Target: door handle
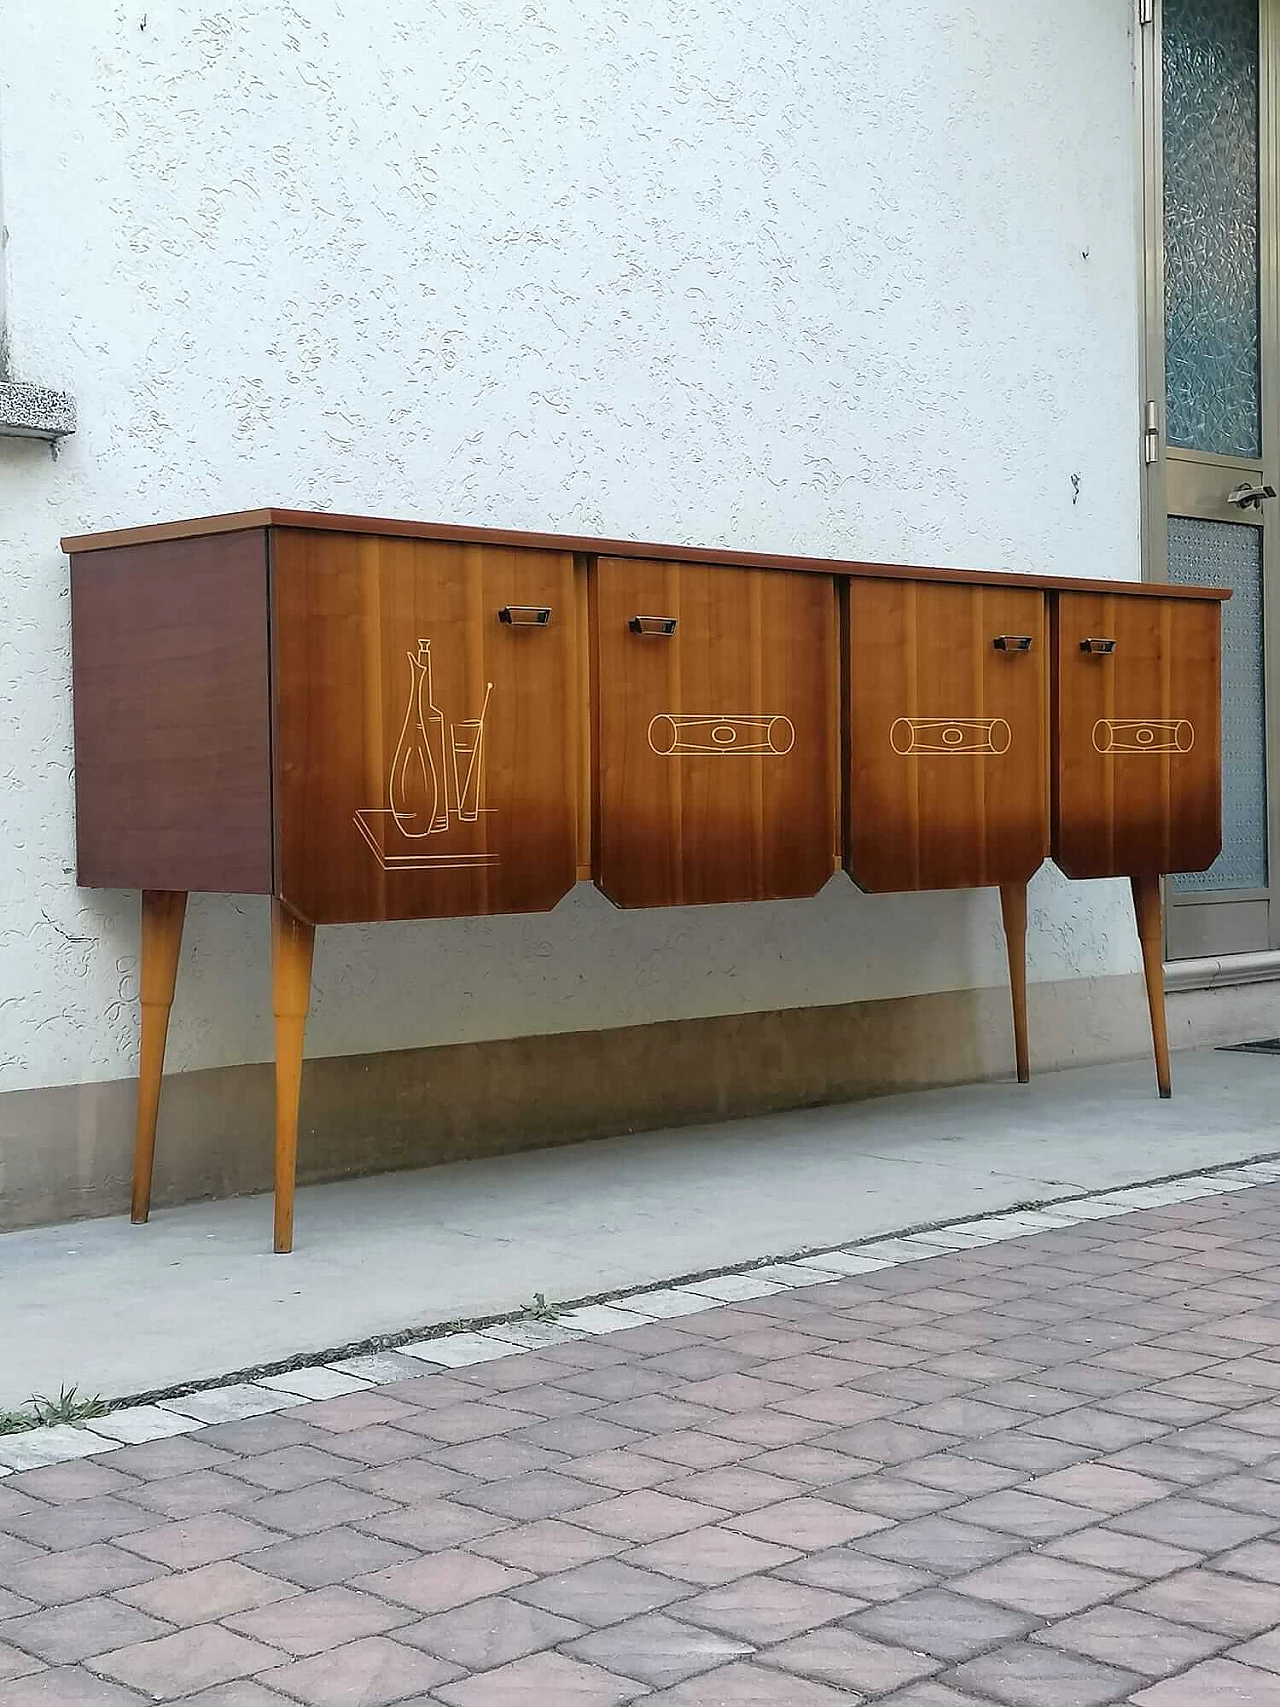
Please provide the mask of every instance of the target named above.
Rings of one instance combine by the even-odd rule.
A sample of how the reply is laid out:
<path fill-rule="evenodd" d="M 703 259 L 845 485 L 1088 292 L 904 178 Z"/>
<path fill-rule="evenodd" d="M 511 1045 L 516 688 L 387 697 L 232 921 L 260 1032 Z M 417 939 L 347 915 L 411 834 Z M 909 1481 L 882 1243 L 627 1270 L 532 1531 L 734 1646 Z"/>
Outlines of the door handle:
<path fill-rule="evenodd" d="M 1080 639 L 1080 651 L 1086 654 L 1100 656 L 1111 656 L 1117 651 L 1117 641 L 1113 638 L 1094 637 Z"/>
<path fill-rule="evenodd" d="M 640 635 L 670 637 L 675 634 L 678 624 L 676 617 L 635 615 L 629 620 L 628 627 L 631 632 Z"/>
<path fill-rule="evenodd" d="M 1029 653 L 1032 649 L 1033 637 L 1028 635 L 998 635 L 993 638 L 993 648 L 999 651 L 1009 653 Z"/>
<path fill-rule="evenodd" d="M 498 611 L 499 622 L 511 626 L 543 627 L 550 624 L 552 613 L 552 607 L 513 605 L 503 607 Z"/>
<path fill-rule="evenodd" d="M 1261 509 L 1264 500 L 1274 499 L 1278 494 L 1274 485 L 1268 484 L 1251 485 L 1247 482 L 1242 482 L 1227 495 L 1226 502 L 1241 510 L 1252 509 Z"/>

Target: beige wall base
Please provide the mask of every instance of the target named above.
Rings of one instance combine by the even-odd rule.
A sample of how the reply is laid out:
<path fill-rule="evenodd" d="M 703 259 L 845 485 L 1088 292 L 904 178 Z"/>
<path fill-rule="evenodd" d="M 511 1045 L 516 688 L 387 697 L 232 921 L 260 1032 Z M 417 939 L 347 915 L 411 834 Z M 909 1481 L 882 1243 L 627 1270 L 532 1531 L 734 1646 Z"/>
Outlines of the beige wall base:
<path fill-rule="evenodd" d="M 981 989 L 856 1004 L 787 1010 L 309 1061 L 304 1072 L 299 1159 L 300 1179 L 311 1182 L 607 1136 L 1012 1075 L 1012 1040 L 1008 992 Z M 134 1097 L 132 1080 L 6 1093 L 0 1097 L 0 1229 L 123 1212 L 128 1208 Z M 265 1190 L 271 1179 L 272 1069 L 255 1065 L 176 1074 L 166 1079 L 161 1104 L 154 1201 L 158 1205 Z M 1032 1068 L 1037 1071 L 1141 1056 L 1150 1046 L 1141 981 L 1135 976 L 1031 985 Z M 1175 1011 L 1171 1029 L 1181 1046 L 1197 1042 L 1206 1022 L 1200 997 L 1196 1013 Z"/>

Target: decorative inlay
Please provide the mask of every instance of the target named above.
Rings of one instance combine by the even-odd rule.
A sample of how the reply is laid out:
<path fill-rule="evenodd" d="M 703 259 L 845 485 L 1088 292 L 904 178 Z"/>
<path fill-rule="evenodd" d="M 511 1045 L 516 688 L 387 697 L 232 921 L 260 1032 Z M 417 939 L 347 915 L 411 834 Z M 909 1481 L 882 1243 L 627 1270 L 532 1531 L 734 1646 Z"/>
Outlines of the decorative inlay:
<path fill-rule="evenodd" d="M 790 719 L 781 715 L 743 714 L 695 714 L 673 713 L 656 715 L 650 721 L 647 732 L 650 749 L 659 756 L 780 756 L 789 752 L 794 744 L 795 730 Z"/>
<path fill-rule="evenodd" d="M 407 705 L 389 777 L 387 807 L 358 809 L 353 820 L 385 870 L 458 869 L 497 865 L 498 855 L 485 851 L 449 850 L 427 851 L 426 838 L 447 834 L 454 824 L 474 824 L 486 809 L 481 806 L 484 769 L 484 729 L 494 684 L 488 682 L 479 717 L 448 723 L 433 701 L 430 639 L 419 639 L 417 652 L 409 652 L 410 684 Z"/>
<path fill-rule="evenodd" d="M 1194 746 L 1195 734 L 1193 725 L 1186 719 L 1100 719 L 1093 725 L 1092 738 L 1095 750 L 1101 754 L 1120 753 L 1189 753 Z"/>
<path fill-rule="evenodd" d="M 889 739 L 893 750 L 901 756 L 924 755 L 957 755 L 962 756 L 999 755 L 1008 751 L 1012 737 L 1010 725 L 1004 718 L 924 718 L 900 717 L 890 726 Z"/>

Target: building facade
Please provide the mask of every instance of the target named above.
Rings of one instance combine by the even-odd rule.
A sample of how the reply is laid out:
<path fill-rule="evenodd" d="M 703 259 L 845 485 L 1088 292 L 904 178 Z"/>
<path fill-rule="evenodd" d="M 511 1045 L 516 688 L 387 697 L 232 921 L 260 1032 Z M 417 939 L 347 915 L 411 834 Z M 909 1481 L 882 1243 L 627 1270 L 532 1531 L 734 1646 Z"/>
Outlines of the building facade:
<path fill-rule="evenodd" d="M 0 1226 L 117 1209 L 126 1200 L 137 1001 L 137 895 L 76 889 L 65 534 L 270 505 L 825 556 L 1136 579 L 1166 505 L 1163 421 L 1154 462 L 1143 462 L 1144 398 L 1159 364 L 1148 298 L 1152 126 L 1143 104 L 1162 49 L 1132 1 L 812 0 L 781 8 L 746 0 L 347 4 L 345 0 L 70 0 L 58 13 L 0 0 L 0 168 L 8 379 L 74 395 L 79 429 L 58 441 L 0 439 Z M 622 914 L 585 883 L 549 915 L 323 931 L 318 942 L 300 1161 L 304 1178 L 1010 1071 L 1004 951 L 995 892 L 870 897 L 839 876 L 811 902 Z M 261 1186 L 269 1176 L 271 1030 L 265 902 L 193 897 L 170 1039 L 156 1200 Z M 1115 1058 L 1147 1047 L 1136 938 L 1123 885 L 1072 885 L 1047 865 L 1033 883 L 1029 947 L 1037 1066 Z M 1236 997 L 1174 996 L 1174 1040 L 1239 1033 L 1261 984 Z M 1189 924 L 1179 958 L 1270 950 L 1255 921 L 1223 939 Z M 1265 89 L 1266 32 L 1253 77 Z"/>

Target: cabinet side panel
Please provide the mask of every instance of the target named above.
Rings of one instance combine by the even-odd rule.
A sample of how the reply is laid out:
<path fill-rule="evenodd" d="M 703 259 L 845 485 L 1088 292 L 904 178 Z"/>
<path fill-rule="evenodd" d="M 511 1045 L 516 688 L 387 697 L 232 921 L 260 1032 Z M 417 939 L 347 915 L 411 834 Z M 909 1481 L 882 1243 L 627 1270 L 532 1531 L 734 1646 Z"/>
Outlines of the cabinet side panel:
<path fill-rule="evenodd" d="M 265 531 L 254 530 L 109 549 L 71 558 L 71 596 L 78 882 L 83 886 L 164 889 L 232 893 L 269 893 L 272 886 L 270 744 Z"/>

